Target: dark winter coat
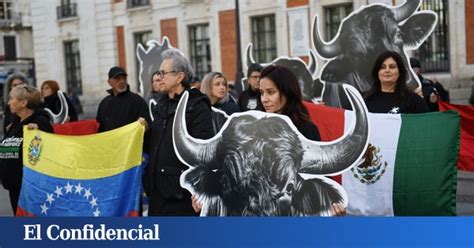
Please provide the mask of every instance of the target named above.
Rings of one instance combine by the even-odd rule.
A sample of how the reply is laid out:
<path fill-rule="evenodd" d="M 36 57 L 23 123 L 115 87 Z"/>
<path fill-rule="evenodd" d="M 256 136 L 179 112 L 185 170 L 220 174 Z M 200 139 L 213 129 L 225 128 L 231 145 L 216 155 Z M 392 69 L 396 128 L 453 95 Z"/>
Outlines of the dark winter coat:
<path fill-rule="evenodd" d="M 181 187 L 179 180 L 181 173 L 188 168 L 185 164 L 181 163 L 177 157 L 173 147 L 172 132 L 173 122 L 177 106 L 181 95 L 176 95 L 174 99 L 165 96 L 158 105 L 158 109 L 155 111 L 156 115 L 151 127 L 149 152 L 150 156 L 150 162 L 146 170 L 144 177 L 144 183 L 145 189 L 150 199 L 149 215 L 194 215 L 196 214 L 192 208 L 190 193 Z M 198 90 L 194 89 L 189 89 L 189 99 L 186 110 L 186 118 L 187 130 L 192 137 L 203 139 L 211 138 L 213 134 L 211 119 L 211 112 L 210 103 L 207 97 Z"/>

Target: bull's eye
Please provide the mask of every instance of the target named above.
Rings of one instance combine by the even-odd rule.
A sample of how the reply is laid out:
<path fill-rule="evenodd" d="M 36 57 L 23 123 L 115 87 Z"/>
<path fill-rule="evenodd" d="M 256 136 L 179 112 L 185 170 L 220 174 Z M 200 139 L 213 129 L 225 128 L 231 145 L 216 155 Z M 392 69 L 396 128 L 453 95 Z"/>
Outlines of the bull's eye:
<path fill-rule="evenodd" d="M 288 183 L 286 188 L 286 192 L 290 193 L 294 191 L 294 187 L 293 183 Z"/>

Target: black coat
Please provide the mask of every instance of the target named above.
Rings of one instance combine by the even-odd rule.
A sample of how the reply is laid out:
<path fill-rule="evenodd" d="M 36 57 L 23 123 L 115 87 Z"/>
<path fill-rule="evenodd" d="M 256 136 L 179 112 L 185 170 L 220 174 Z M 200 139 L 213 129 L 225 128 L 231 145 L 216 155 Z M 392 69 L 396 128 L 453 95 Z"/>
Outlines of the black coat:
<path fill-rule="evenodd" d="M 239 99 L 239 103 L 238 104 L 241 111 L 256 110 L 265 111 L 263 106 L 261 102 L 261 95 L 259 91 L 253 91 L 249 85 L 249 88 L 243 92 L 242 93 Z"/>
<path fill-rule="evenodd" d="M 127 87 L 127 90 L 115 96 L 113 95 L 112 90 L 108 90 L 109 95 L 103 99 L 99 105 L 96 119 L 99 123 L 99 132 L 103 132 L 118 128 L 136 121 L 142 116 L 149 123 L 151 123 L 147 104 L 142 97 L 134 93 L 130 92 Z"/>
<path fill-rule="evenodd" d="M 151 127 L 149 152 L 150 156 L 150 162 L 146 170 L 144 177 L 144 182 L 145 190 L 150 198 L 149 215 L 195 215 L 191 203 L 191 196 L 189 192 L 181 187 L 179 180 L 181 173 L 189 168 L 185 164 L 181 163 L 177 157 L 173 147 L 172 132 L 173 122 L 177 106 L 181 95 L 176 95 L 174 99 L 164 97 L 158 105 L 158 109 L 155 110 L 156 115 Z M 204 139 L 212 138 L 213 134 L 210 103 L 207 97 L 199 91 L 195 89 L 189 89 L 189 99 L 186 110 L 186 118 L 187 130 L 192 137 Z"/>
<path fill-rule="evenodd" d="M 10 191 L 10 199 L 13 210 L 15 212 L 22 182 L 23 168 L 22 152 L 23 138 L 23 126 L 32 123 L 37 123 L 39 130 L 40 130 L 52 133 L 53 129 L 50 123 L 49 115 L 42 109 L 37 109 L 31 116 L 22 121 L 18 118 L 14 119 L 12 125 L 5 135 L 0 146 L 0 177 L 4 188 Z"/>

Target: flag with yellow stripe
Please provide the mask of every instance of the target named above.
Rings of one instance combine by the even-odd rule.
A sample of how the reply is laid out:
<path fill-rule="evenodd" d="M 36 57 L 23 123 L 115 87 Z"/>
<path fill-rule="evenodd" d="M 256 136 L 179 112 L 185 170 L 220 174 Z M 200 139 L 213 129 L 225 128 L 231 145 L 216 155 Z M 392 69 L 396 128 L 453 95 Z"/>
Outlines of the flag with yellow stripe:
<path fill-rule="evenodd" d="M 142 167 L 141 169 L 144 127 L 136 122 L 108 132 L 90 135 L 78 136 L 55 135 L 37 130 L 30 130 L 24 129 L 23 156 L 23 179 L 17 215 L 24 216 L 134 216 L 138 215 L 140 199 Z"/>

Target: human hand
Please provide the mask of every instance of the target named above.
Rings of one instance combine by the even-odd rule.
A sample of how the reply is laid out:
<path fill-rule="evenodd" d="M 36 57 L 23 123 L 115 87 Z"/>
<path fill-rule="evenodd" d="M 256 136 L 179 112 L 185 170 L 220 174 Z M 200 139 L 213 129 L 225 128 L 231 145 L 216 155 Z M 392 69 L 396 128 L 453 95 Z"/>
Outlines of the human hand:
<path fill-rule="evenodd" d="M 338 203 L 333 203 L 331 207 L 331 212 L 332 216 L 342 216 L 346 215 L 346 208 L 342 205 L 344 204 Z"/>
<path fill-rule="evenodd" d="M 35 130 L 39 128 L 37 124 L 35 123 L 30 123 L 27 125 L 27 129 L 30 130 Z"/>
<path fill-rule="evenodd" d="M 148 124 L 146 120 L 142 117 L 139 117 L 138 120 L 139 123 L 145 127 L 145 130 L 149 129 L 148 128 Z"/>
<path fill-rule="evenodd" d="M 438 101 L 438 97 L 434 92 L 430 94 L 430 102 L 432 103 L 436 103 Z"/>
<path fill-rule="evenodd" d="M 194 195 L 191 197 L 192 201 L 192 206 L 195 212 L 198 213 L 201 211 L 202 207 L 202 206 L 197 200 L 195 196 Z"/>

